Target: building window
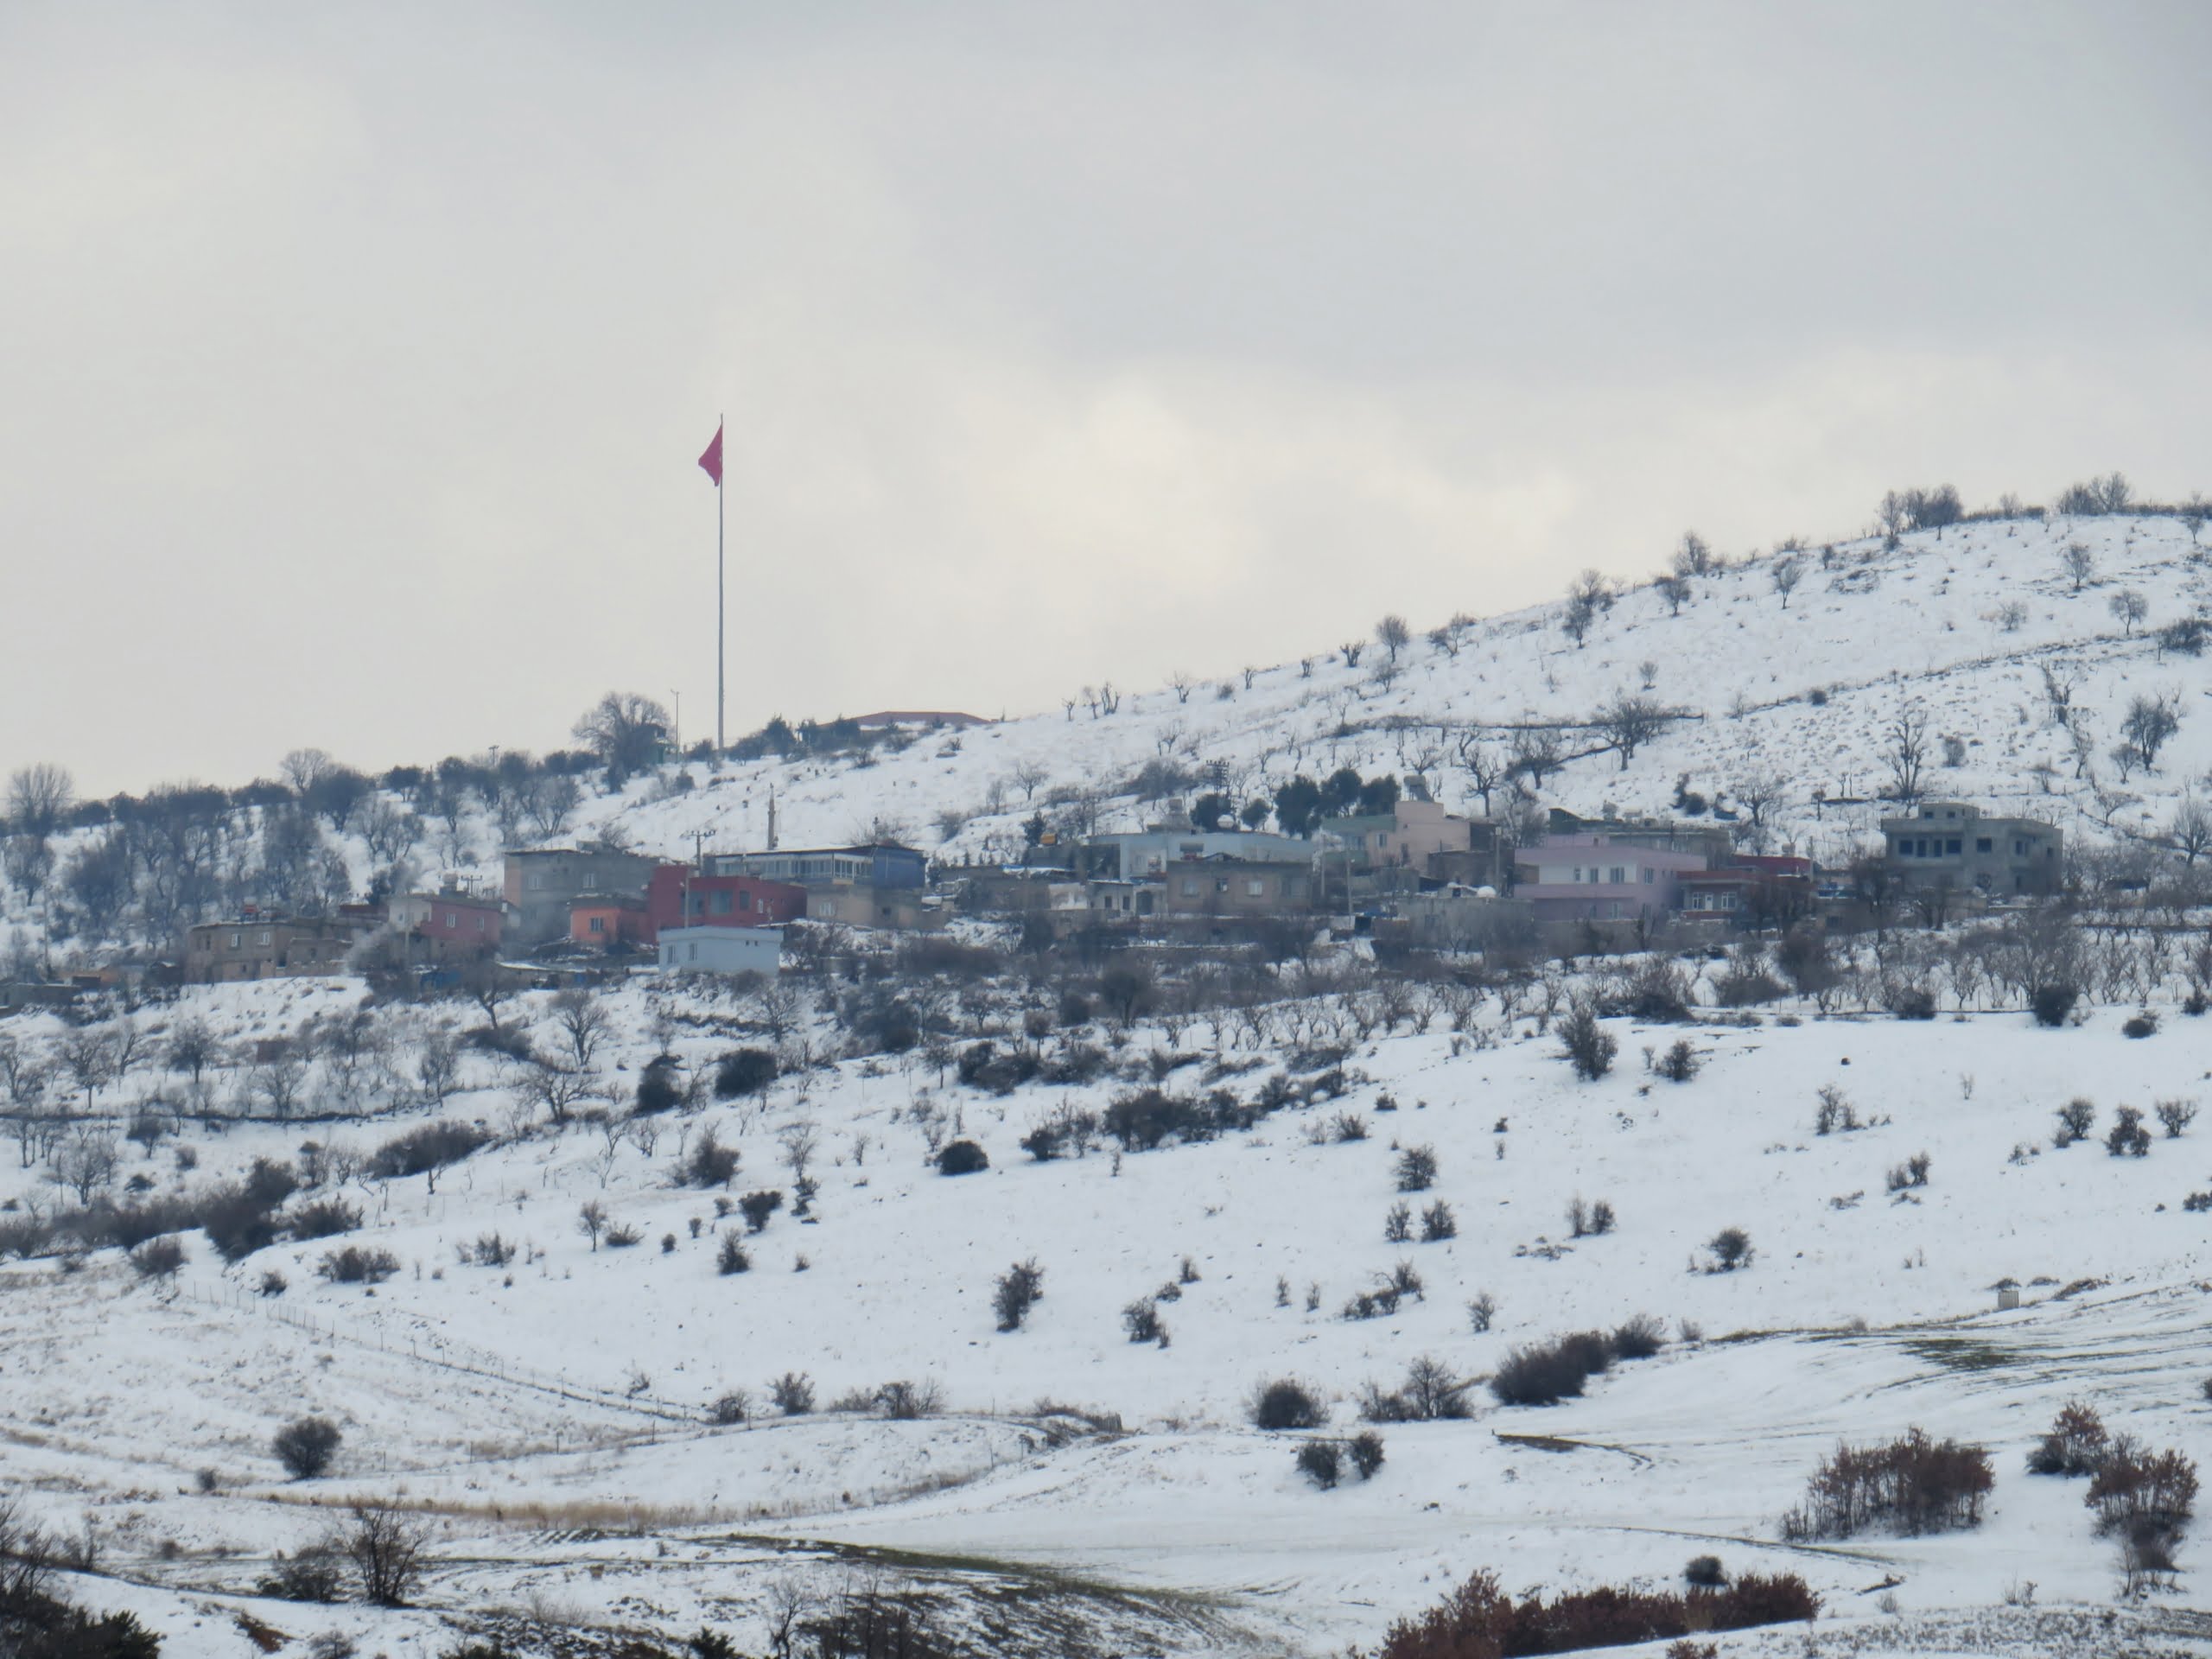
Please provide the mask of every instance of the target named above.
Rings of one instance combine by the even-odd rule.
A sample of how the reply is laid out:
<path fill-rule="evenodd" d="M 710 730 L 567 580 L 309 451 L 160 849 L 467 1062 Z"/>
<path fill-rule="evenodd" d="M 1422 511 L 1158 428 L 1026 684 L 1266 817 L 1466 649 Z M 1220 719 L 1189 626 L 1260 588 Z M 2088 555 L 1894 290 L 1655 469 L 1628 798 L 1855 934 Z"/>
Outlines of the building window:
<path fill-rule="evenodd" d="M 595 935 L 604 932 L 604 919 L 597 915 L 588 918 L 588 931 Z"/>
<path fill-rule="evenodd" d="M 2027 848 L 2025 839 L 2016 839 L 2014 842 L 2014 856 L 2021 856 L 2025 855 Z"/>
<path fill-rule="evenodd" d="M 1978 854 L 1990 854 L 1993 849 L 1993 837 L 1977 837 L 1976 842 L 1976 850 Z"/>
<path fill-rule="evenodd" d="M 271 941 L 271 930 L 260 930 L 257 937 L 257 944 L 268 945 Z"/>
<path fill-rule="evenodd" d="M 726 916 L 733 912 L 733 896 L 728 889 L 715 891 L 711 894 L 709 903 L 710 913 L 719 916 Z"/>
<path fill-rule="evenodd" d="M 1610 881 L 1615 885 L 1625 885 L 1626 880 L 1625 867 L 1611 867 L 1610 873 Z"/>
<path fill-rule="evenodd" d="M 1258 898 L 1264 895 L 1264 880 L 1260 878 L 1249 878 L 1247 883 L 1247 893 L 1249 897 Z"/>
<path fill-rule="evenodd" d="M 1198 880 L 1194 878 L 1185 878 L 1182 884 L 1182 891 L 1185 896 L 1196 896 L 1199 890 Z"/>
<path fill-rule="evenodd" d="M 1640 879 L 1643 884 L 1649 885 L 1654 883 L 1656 873 L 1652 868 L 1646 867 L 1640 870 Z"/>
<path fill-rule="evenodd" d="M 737 896 L 737 909 L 749 912 L 752 907 L 752 896 L 749 892 L 741 892 Z"/>
<path fill-rule="evenodd" d="M 1948 855 L 1960 855 L 1962 849 L 1962 843 L 1961 838 L 1949 838 L 1946 843 L 1946 851 Z"/>

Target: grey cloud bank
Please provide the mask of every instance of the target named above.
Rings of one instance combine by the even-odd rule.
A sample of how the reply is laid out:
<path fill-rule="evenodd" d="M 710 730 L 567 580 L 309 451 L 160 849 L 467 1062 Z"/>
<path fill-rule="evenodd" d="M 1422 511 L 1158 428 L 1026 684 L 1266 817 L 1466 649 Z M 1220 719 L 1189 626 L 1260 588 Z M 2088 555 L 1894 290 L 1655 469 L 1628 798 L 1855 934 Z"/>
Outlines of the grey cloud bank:
<path fill-rule="evenodd" d="M 0 664 L 0 767 L 54 758 L 98 791 L 190 776 L 237 782 L 306 743 L 370 766 L 502 744 L 548 747 L 607 685 L 683 693 L 686 730 L 702 732 L 712 691 L 713 492 L 692 461 L 726 411 L 733 569 L 731 724 L 900 704 L 1033 708 L 1100 676 L 1141 684 L 1321 649 L 1390 609 L 1420 619 L 1550 597 L 1583 564 L 1639 575 L 1692 523 L 1724 547 L 1856 529 L 1885 486 L 1949 478 L 1974 501 L 2120 466 L 2153 494 L 2212 486 L 2202 467 L 2212 119 L 2184 75 L 2212 44 L 2212 15 L 2190 6 L 1372 8 L 82 8 L 29 4 L 0 12 L 0 552 L 11 627 Z"/>

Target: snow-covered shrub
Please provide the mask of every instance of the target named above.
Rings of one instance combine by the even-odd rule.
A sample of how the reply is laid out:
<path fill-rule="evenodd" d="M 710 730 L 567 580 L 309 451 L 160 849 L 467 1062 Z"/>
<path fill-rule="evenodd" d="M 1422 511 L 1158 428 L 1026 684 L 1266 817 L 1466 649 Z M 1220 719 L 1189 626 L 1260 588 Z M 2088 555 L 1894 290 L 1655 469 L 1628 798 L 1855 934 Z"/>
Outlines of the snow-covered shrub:
<path fill-rule="evenodd" d="M 1478 1294 L 1467 1303 L 1467 1310 L 1471 1329 L 1474 1334 L 1485 1334 L 1492 1328 L 1497 1311 L 1497 1304 L 1494 1297 L 1487 1292 Z"/>
<path fill-rule="evenodd" d="M 734 1230 L 721 1234 L 716 1257 L 717 1272 L 726 1276 L 747 1272 L 751 1266 L 750 1257 L 744 1247 L 740 1235 Z"/>
<path fill-rule="evenodd" d="M 779 1064 L 773 1052 L 754 1046 L 729 1051 L 717 1063 L 714 1083 L 715 1097 L 727 1101 L 749 1095 L 763 1095 L 779 1076 Z"/>
<path fill-rule="evenodd" d="M 1656 1063 L 1655 1070 L 1661 1077 L 1677 1084 L 1686 1083 L 1693 1079 L 1700 1069 L 1700 1064 L 1688 1039 L 1683 1038 L 1675 1040 Z"/>
<path fill-rule="evenodd" d="M 1149 1298 L 1142 1298 L 1127 1304 L 1122 1311 L 1122 1319 L 1128 1340 L 1133 1343 L 1154 1342 L 1164 1347 L 1168 1342 L 1167 1330 L 1154 1301 Z"/>
<path fill-rule="evenodd" d="M 2105 1145 L 2110 1156 L 2146 1156 L 2152 1138 L 2143 1126 L 2143 1115 L 2139 1109 L 2123 1105 L 2117 1108 L 2115 1122 L 2106 1136 Z"/>
<path fill-rule="evenodd" d="M 742 1388 L 725 1391 L 709 1404 L 707 1413 L 708 1421 L 719 1426 L 732 1426 L 742 1424 L 748 1421 L 751 1414 L 751 1402 L 749 1395 Z"/>
<path fill-rule="evenodd" d="M 320 1475 L 327 1470 L 344 1437 L 338 1426 L 324 1418 L 310 1416 L 295 1420 L 276 1432 L 271 1441 L 272 1452 L 295 1479 L 308 1479 Z"/>
<path fill-rule="evenodd" d="M 1342 1447 L 1334 1440 L 1317 1439 L 1303 1441 L 1294 1454 L 1297 1471 L 1322 1490 L 1331 1490 L 1338 1484 L 1341 1477 L 1344 1459 Z"/>
<path fill-rule="evenodd" d="M 2124 1036 L 2137 1039 L 2145 1039 L 2156 1033 L 2158 1028 L 2158 1016 L 2145 1009 L 2133 1015 L 2125 1021 L 2121 1028 Z"/>
<path fill-rule="evenodd" d="M 279 1554 L 270 1573 L 257 1582 L 257 1592 L 262 1596 L 295 1601 L 327 1604 L 343 1600 L 346 1586 L 343 1558 L 334 1545 L 327 1542 L 307 1546 L 288 1557 Z"/>
<path fill-rule="evenodd" d="M 1563 1056 L 1571 1063 L 1578 1076 L 1587 1081 L 1595 1081 L 1610 1072 L 1618 1050 L 1618 1039 L 1600 1026 L 1595 1008 L 1586 999 L 1576 1002 L 1558 1026 Z"/>
<path fill-rule="evenodd" d="M 2031 1472 L 2046 1475 L 2076 1476 L 2093 1473 L 2103 1459 L 2108 1446 L 2108 1434 L 2098 1413 L 2083 1401 L 2067 1401 L 2050 1427 L 2030 1452 L 2026 1464 Z"/>
<path fill-rule="evenodd" d="M 738 1148 L 721 1144 L 715 1125 L 708 1124 L 700 1130 L 699 1135 L 679 1160 L 677 1173 L 679 1184 L 707 1187 L 728 1185 L 740 1168 L 741 1156 Z"/>
<path fill-rule="evenodd" d="M 1425 1145 L 1408 1147 L 1402 1151 L 1394 1166 L 1394 1179 L 1397 1190 L 1402 1192 L 1416 1192 L 1427 1190 L 1434 1185 L 1438 1173 L 1437 1155 L 1432 1147 Z"/>
<path fill-rule="evenodd" d="M 804 1372 L 787 1372 L 771 1381 L 768 1389 L 771 1402 L 784 1416 L 794 1416 L 810 1414 L 815 1409 L 816 1397 L 813 1383 L 810 1376 Z"/>
<path fill-rule="evenodd" d="M 943 1386 L 932 1378 L 916 1382 L 900 1379 L 887 1382 L 877 1389 L 872 1398 L 875 1408 L 887 1418 L 898 1421 L 912 1421 L 940 1414 L 944 1408 Z"/>
<path fill-rule="evenodd" d="M 1827 1537 L 1848 1537 L 1873 1529 L 1911 1535 L 1979 1525 L 1986 1497 L 1994 1484 L 1991 1461 L 1985 1448 L 1949 1440 L 1936 1441 L 1918 1428 L 1886 1445 L 1859 1446 L 1842 1444 L 1816 1469 L 1802 1503 L 1783 1517 L 1783 1536 L 1793 1541 Z"/>
<path fill-rule="evenodd" d="M 2156 1115 L 2170 1139 L 2178 1139 L 2197 1115 L 2198 1108 L 2194 1102 L 2179 1099 L 2169 1099 L 2157 1102 L 2154 1108 Z"/>
<path fill-rule="evenodd" d="M 2031 1010 L 2037 1024 L 2048 1027 L 2058 1027 L 2065 1024 L 2080 996 L 2080 988 L 2073 983 L 2063 982 L 2047 982 L 2031 988 L 2029 999 Z"/>
<path fill-rule="evenodd" d="M 1428 1205 L 1422 1212 L 1422 1241 L 1428 1243 L 1446 1241 L 1457 1236 L 1456 1217 L 1448 1203 L 1440 1199 Z"/>
<path fill-rule="evenodd" d="M 1015 1264 L 995 1281 L 993 1304 L 1000 1332 L 1020 1331 L 1032 1306 L 1041 1298 L 1043 1271 L 1033 1258 Z"/>
<path fill-rule="evenodd" d="M 362 1211 L 335 1197 L 302 1205 L 292 1211 L 287 1219 L 287 1230 L 295 1240 L 309 1241 L 342 1235 L 359 1227 Z"/>
<path fill-rule="evenodd" d="M 1694 1586 L 1707 1588 L 1724 1587 L 1728 1580 L 1721 1561 L 1716 1555 L 1704 1554 L 1692 1558 L 1684 1569 L 1684 1580 Z"/>
<path fill-rule="evenodd" d="M 2054 1147 L 2063 1148 L 2088 1137 L 2095 1122 L 2095 1108 L 2087 1098 L 2076 1096 L 2057 1110 L 2058 1128 L 2053 1137 Z"/>
<path fill-rule="evenodd" d="M 2115 1437 L 2097 1465 L 2084 1502 L 2096 1511 L 2098 1530 L 2133 1536 L 2145 1534 L 2169 1543 L 2191 1517 L 2199 1483 L 2195 1462 L 2174 1450 L 2152 1453 L 2131 1436 Z"/>
<path fill-rule="evenodd" d="M 784 1205 L 784 1195 L 780 1190 L 764 1190 L 747 1193 L 738 1200 L 738 1208 L 744 1217 L 749 1231 L 756 1235 L 765 1230 L 770 1218 Z"/>
<path fill-rule="evenodd" d="M 1412 1236 L 1412 1213 L 1410 1206 L 1402 1200 L 1393 1205 L 1386 1213 L 1383 1237 L 1387 1243 L 1402 1243 L 1408 1242 Z"/>
<path fill-rule="evenodd" d="M 1580 1396 L 1588 1376 L 1609 1370 L 1614 1357 L 1610 1341 L 1601 1332 L 1587 1332 L 1555 1338 L 1548 1343 L 1526 1344 L 1511 1351 L 1489 1382 L 1493 1395 L 1501 1404 L 1510 1406 L 1542 1406 L 1554 1404 L 1562 1398 Z"/>
<path fill-rule="evenodd" d="M 1268 1432 L 1319 1427 L 1325 1420 L 1325 1412 L 1311 1387 L 1295 1378 L 1275 1378 L 1256 1385 L 1246 1402 L 1247 1416 L 1255 1427 Z"/>
<path fill-rule="evenodd" d="M 955 1176 L 979 1173 L 989 1167 L 989 1160 L 984 1150 L 973 1140 L 959 1139 L 946 1144 L 938 1154 L 936 1163 L 940 1175 Z"/>
<path fill-rule="evenodd" d="M 1662 1323 L 1652 1315 L 1640 1313 L 1616 1327 L 1609 1339 L 1615 1357 L 1624 1362 L 1653 1357 L 1664 1347 L 1666 1339 Z"/>
<path fill-rule="evenodd" d="M 1743 1229 L 1732 1226 L 1722 1230 L 1709 1241 L 1707 1246 L 1712 1260 L 1706 1271 L 1713 1273 L 1728 1273 L 1749 1267 L 1755 1254 L 1749 1236 Z"/>
<path fill-rule="evenodd" d="M 397 1273 L 400 1263 L 389 1249 L 348 1245 L 336 1251 L 327 1252 L 317 1264 L 317 1275 L 328 1282 L 345 1284 L 360 1283 L 372 1285 L 383 1282 Z"/>
<path fill-rule="evenodd" d="M 1385 1459 L 1384 1442 L 1382 1436 L 1371 1430 L 1363 1430 L 1344 1442 L 1345 1449 L 1356 1472 L 1363 1481 L 1371 1479 L 1382 1465 Z"/>
<path fill-rule="evenodd" d="M 442 1120 L 421 1126 L 388 1141 L 369 1158 L 369 1173 L 382 1179 L 393 1179 L 426 1173 L 465 1158 L 487 1142 L 488 1135 L 471 1124 Z"/>

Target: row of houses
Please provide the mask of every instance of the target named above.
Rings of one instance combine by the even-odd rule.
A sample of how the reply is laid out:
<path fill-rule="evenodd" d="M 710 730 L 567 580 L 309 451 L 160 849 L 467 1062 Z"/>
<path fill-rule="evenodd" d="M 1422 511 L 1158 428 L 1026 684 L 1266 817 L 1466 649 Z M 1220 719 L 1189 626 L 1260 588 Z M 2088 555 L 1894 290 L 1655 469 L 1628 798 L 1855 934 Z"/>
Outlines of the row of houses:
<path fill-rule="evenodd" d="M 207 983 L 337 973 L 371 947 L 385 947 L 399 966 L 433 969 L 491 957 L 525 957 L 550 953 L 656 954 L 662 967 L 732 972 L 776 966 L 779 928 L 803 918 L 874 927 L 920 927 L 941 920 L 942 899 L 928 891 L 927 860 L 901 847 L 861 847 L 709 855 L 682 863 L 601 849 L 528 849 L 506 854 L 502 889 L 496 897 L 449 886 L 312 918 L 251 913 L 188 929 L 181 971 L 186 983 Z"/>
<path fill-rule="evenodd" d="M 1587 820 L 1554 811 L 1547 834 L 1518 842 L 1493 821 L 1454 815 L 1434 802 L 1402 798 L 1389 812 L 1327 820 L 1313 836 L 1157 825 L 1039 849 L 1058 861 L 1050 867 L 936 868 L 921 852 L 896 844 L 710 854 L 678 862 L 598 848 L 510 851 L 497 897 L 450 887 L 312 918 L 249 916 L 188 930 L 181 977 L 194 983 L 339 972 L 366 943 L 383 940 L 404 965 L 435 967 L 493 955 L 655 954 L 662 968 L 730 971 L 775 967 L 779 928 L 803 919 L 868 928 L 940 927 L 953 912 L 1039 918 L 1058 934 L 1085 928 L 1309 921 L 1324 915 L 1387 919 L 1433 943 L 1477 938 L 1503 912 L 1541 925 L 1789 922 L 1839 893 L 1834 875 L 1804 855 L 1738 854 L 1725 824 Z M 2037 820 L 1988 817 L 1965 802 L 1929 802 L 1883 822 L 1885 868 L 1898 893 L 1936 889 L 1986 901 L 2046 894 L 2061 882 L 2062 832 Z"/>

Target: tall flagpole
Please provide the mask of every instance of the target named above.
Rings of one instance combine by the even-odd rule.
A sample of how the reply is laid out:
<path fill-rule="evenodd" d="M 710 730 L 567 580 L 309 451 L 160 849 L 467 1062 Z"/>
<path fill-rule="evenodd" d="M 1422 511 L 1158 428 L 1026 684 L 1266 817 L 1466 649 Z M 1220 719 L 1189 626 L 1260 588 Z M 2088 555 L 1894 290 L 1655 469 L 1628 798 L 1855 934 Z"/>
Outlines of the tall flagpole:
<path fill-rule="evenodd" d="M 718 761 L 726 748 L 724 714 L 726 645 L 726 624 L 724 567 L 726 493 L 718 466 L 717 488 L 717 698 L 716 746 Z M 721 442 L 726 417 L 718 414 L 717 443 Z"/>

